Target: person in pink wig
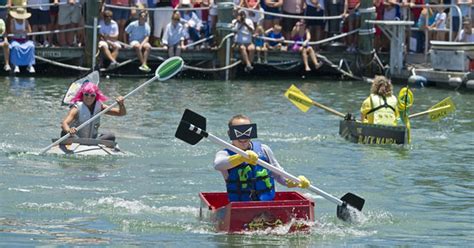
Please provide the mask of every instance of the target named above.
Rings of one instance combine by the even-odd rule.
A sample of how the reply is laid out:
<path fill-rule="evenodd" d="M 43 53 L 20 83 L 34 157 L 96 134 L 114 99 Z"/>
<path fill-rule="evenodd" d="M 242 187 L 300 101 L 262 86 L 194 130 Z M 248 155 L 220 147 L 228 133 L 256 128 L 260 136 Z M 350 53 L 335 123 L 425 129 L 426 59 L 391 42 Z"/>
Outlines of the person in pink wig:
<path fill-rule="evenodd" d="M 76 127 L 77 127 L 91 118 L 95 115 L 108 107 L 108 106 L 103 103 L 108 99 L 101 91 L 96 84 L 89 82 L 85 82 L 71 101 L 73 102 L 67 115 L 62 122 L 62 128 L 61 137 L 68 133 L 75 135 L 80 138 L 98 138 L 104 140 L 110 140 L 115 141 L 115 135 L 112 133 L 105 133 L 99 134 L 98 129 L 100 125 L 100 117 L 96 119 L 86 126 L 77 131 Z M 124 103 L 124 97 L 119 96 L 115 99 L 120 107 L 110 109 L 106 114 L 114 116 L 122 116 L 126 115 L 126 109 Z"/>

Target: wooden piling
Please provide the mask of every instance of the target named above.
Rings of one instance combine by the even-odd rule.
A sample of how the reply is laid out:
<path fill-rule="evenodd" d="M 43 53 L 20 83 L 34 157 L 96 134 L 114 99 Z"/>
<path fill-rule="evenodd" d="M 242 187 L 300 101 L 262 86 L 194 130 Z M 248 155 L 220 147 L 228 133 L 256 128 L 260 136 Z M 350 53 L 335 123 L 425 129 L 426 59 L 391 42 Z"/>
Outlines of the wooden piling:
<path fill-rule="evenodd" d="M 234 18 L 233 12 L 234 10 L 233 0 L 217 0 L 218 21 L 216 25 L 217 32 L 215 34 L 216 44 L 218 45 L 222 44 L 222 46 L 218 49 L 217 54 L 217 61 L 219 67 L 223 67 L 227 66 L 232 63 L 233 48 L 232 50 L 233 36 L 224 41 L 222 40 L 233 31 L 231 25 Z M 236 70 L 230 69 L 218 74 L 220 79 L 229 80 L 233 77 L 233 72 Z"/>
<path fill-rule="evenodd" d="M 100 0 L 87 0 L 86 4 L 85 19 L 85 26 L 86 24 L 85 33 L 85 58 L 84 65 L 87 67 L 92 67 L 94 63 L 92 61 L 93 59 L 96 60 L 95 54 L 93 52 L 94 45 L 97 46 L 94 42 L 94 28 L 98 28 L 94 26 L 94 18 L 99 18 L 100 6 Z M 97 43 L 99 39 L 95 39 L 95 42 Z M 94 27 L 92 28 L 86 28 L 88 27 Z"/>
<path fill-rule="evenodd" d="M 361 0 L 359 9 L 360 15 L 360 29 L 358 35 L 358 45 L 360 60 L 355 63 L 359 63 L 360 69 L 362 74 L 366 76 L 372 76 L 375 64 L 370 62 L 374 59 L 374 36 L 375 32 L 374 25 L 365 21 L 370 20 L 375 20 L 376 18 L 375 8 L 373 4 L 373 0 Z"/>

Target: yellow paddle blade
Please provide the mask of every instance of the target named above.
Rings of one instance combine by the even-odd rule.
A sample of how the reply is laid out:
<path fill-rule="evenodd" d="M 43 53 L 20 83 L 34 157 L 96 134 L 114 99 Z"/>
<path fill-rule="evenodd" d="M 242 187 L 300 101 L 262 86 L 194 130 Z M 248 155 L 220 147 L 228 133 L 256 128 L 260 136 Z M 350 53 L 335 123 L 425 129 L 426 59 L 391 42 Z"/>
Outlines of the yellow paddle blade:
<path fill-rule="evenodd" d="M 300 90 L 294 85 L 292 85 L 284 94 L 286 98 L 290 100 L 293 104 L 303 112 L 307 112 L 312 105 L 312 100 L 308 97 Z"/>
<path fill-rule="evenodd" d="M 450 106 L 450 107 L 442 109 L 438 110 L 440 111 L 435 111 L 429 114 L 430 119 L 433 121 L 438 121 L 442 118 L 446 117 L 449 114 L 455 111 L 455 105 L 451 98 L 452 97 L 448 97 L 443 100 L 430 108 L 431 109 L 438 108 L 444 106 Z"/>

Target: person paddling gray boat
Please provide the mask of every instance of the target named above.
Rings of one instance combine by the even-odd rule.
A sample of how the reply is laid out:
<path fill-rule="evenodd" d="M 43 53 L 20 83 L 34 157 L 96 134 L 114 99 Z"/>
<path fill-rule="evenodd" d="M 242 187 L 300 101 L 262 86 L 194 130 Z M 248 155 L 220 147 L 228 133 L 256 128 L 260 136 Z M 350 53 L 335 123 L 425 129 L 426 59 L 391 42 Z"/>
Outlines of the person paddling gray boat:
<path fill-rule="evenodd" d="M 115 141 L 115 135 L 111 132 L 104 132 L 99 134 L 98 129 L 100 125 L 100 118 L 98 118 L 85 127 L 79 130 L 75 128 L 90 119 L 95 115 L 108 107 L 108 106 L 102 103 L 108 99 L 101 91 L 98 86 L 90 82 L 84 83 L 84 84 L 71 101 L 73 103 L 67 115 L 62 122 L 62 128 L 61 137 L 69 133 L 79 138 L 88 138 Z M 116 99 L 119 107 L 110 109 L 106 114 L 114 116 L 122 116 L 126 115 L 126 109 L 124 103 L 124 97 L 118 96 Z"/>

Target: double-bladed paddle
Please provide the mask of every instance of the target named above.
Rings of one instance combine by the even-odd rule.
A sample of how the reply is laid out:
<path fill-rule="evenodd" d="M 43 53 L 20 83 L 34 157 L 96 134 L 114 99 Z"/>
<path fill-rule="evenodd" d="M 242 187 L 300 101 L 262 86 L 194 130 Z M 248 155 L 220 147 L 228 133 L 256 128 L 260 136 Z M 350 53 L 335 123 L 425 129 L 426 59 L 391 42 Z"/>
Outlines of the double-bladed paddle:
<path fill-rule="evenodd" d="M 451 98 L 447 97 L 438 103 L 433 106 L 429 109 L 428 110 L 413 114 L 408 117 L 412 118 L 429 114 L 430 119 L 433 121 L 438 121 L 442 118 L 446 117 L 449 114 L 455 111 L 455 105 Z"/>
<path fill-rule="evenodd" d="M 206 131 L 206 118 L 186 108 L 175 134 L 175 137 L 192 145 L 196 144 L 203 138 L 207 138 L 213 142 L 223 146 L 228 149 L 245 157 L 249 157 L 244 151 Z M 360 211 L 361 211 L 366 200 L 352 193 L 347 193 L 340 199 L 337 198 L 312 185 L 310 185 L 308 189 L 314 192 L 337 205 L 337 217 L 345 221 L 349 221 L 354 219 L 352 215 L 356 212 L 348 208 L 349 206 Z M 275 173 L 291 180 L 300 184 L 300 179 L 260 159 L 259 158 L 258 164 Z"/>
<path fill-rule="evenodd" d="M 290 85 L 292 86 L 284 93 L 285 97 L 289 99 L 297 108 L 304 112 L 307 112 L 311 106 L 315 106 L 320 108 L 328 112 L 341 117 L 344 118 L 345 116 L 344 114 L 320 103 L 314 101 L 303 93 L 299 88 L 294 85 Z"/>
<path fill-rule="evenodd" d="M 157 79 L 160 81 L 164 81 L 172 77 L 182 70 L 183 65 L 184 67 L 184 62 L 181 57 L 174 56 L 166 60 L 156 69 L 154 77 L 143 83 L 139 86 L 126 95 L 125 94 L 124 99 L 132 95 L 139 90 L 152 82 Z M 110 110 L 119 103 L 115 102 L 91 118 L 77 127 L 76 126 L 76 130 L 79 130 L 87 125 L 102 115 Z M 54 146 L 60 143 L 70 137 L 69 133 L 60 138 L 50 145 L 43 149 L 40 153 L 40 156 L 46 152 Z"/>

